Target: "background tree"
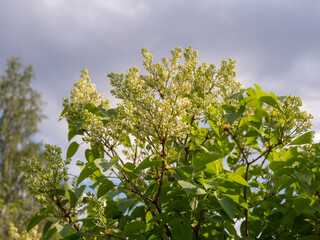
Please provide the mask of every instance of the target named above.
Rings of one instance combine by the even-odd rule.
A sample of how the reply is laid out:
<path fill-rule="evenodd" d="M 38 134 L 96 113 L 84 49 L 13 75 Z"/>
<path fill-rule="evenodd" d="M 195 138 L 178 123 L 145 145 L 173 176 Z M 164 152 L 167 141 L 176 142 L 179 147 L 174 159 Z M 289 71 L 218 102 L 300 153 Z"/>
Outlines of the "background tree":
<path fill-rule="evenodd" d="M 40 94 L 30 86 L 31 81 L 35 76 L 31 65 L 24 67 L 19 58 L 13 57 L 7 61 L 7 68 L 4 75 L 0 76 L 0 171 L 0 207 L 1 215 L 0 219 L 1 223 L 0 234 L 0 238 L 4 238 L 8 232 L 8 227 L 10 222 L 14 222 L 15 226 L 21 229 L 23 222 L 30 217 L 30 211 L 32 207 L 31 196 L 26 190 L 26 184 L 19 168 L 23 158 L 39 157 L 41 153 L 41 143 L 33 141 L 33 137 L 38 131 L 38 124 L 44 116 L 42 112 L 43 103 Z"/>
<path fill-rule="evenodd" d="M 22 165 L 32 193 L 44 207 L 33 217 L 28 226 L 29 231 L 42 220 L 47 219 L 43 236 L 45 240 L 56 231 L 65 239 L 170 239 L 178 240 L 213 239 L 318 239 L 320 235 L 320 145 L 313 142 L 313 132 L 309 131 L 312 115 L 300 110 L 302 104 L 300 98 L 292 96 L 280 96 L 262 91 L 259 86 L 245 89 L 235 79 L 235 61 L 222 61 L 219 69 L 213 64 L 199 64 L 197 59 L 198 53 L 191 48 L 175 48 L 170 59 L 163 58 L 161 63 L 153 63 L 153 58 L 147 49 L 143 49 L 145 74 L 141 75 L 135 66 L 125 74 L 109 74 L 113 88 L 112 94 L 122 101 L 115 109 L 111 109 L 108 100 L 104 100 L 90 81 L 87 70 L 82 71 L 81 80 L 75 84 L 70 97 L 64 100 L 64 109 L 61 117 L 67 120 L 69 126 L 68 141 L 78 135 L 87 148 L 85 152 L 85 162 L 78 162 L 81 171 L 75 184 L 68 184 L 67 165 L 79 147 L 79 140 L 70 143 L 67 153 L 67 160 L 62 160 L 60 147 L 46 145 L 46 167 L 42 167 L 36 160 L 31 164 L 27 161 Z M 93 182 L 89 189 L 83 182 L 88 179 Z"/>

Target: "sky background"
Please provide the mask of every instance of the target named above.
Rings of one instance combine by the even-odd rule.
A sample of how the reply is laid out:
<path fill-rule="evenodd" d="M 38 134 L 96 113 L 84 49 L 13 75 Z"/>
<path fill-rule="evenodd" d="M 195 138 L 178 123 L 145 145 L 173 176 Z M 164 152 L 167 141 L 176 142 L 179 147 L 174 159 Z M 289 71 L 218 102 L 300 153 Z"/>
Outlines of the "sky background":
<path fill-rule="evenodd" d="M 273 92 L 278 95 L 300 95 L 304 104 L 303 108 L 313 114 L 315 135 L 320 139 L 320 83 L 319 79 L 320 61 L 320 0 L 270 0 L 266 1 L 256 0 L 137 0 L 0 0 L 0 75 L 6 68 L 6 61 L 12 56 L 20 56 L 24 64 L 33 64 L 36 78 L 31 85 L 40 92 L 46 104 L 44 112 L 48 117 L 41 124 L 37 138 L 46 142 L 60 145 L 65 153 L 68 145 L 66 122 L 57 122 L 62 109 L 62 97 L 68 97 L 74 83 L 80 79 L 81 68 L 87 68 L 90 76 L 98 91 L 104 93 L 105 98 L 110 98 L 110 86 L 107 74 L 111 72 L 125 73 L 132 66 L 142 67 L 141 49 L 146 46 L 158 61 L 162 57 L 169 57 L 170 50 L 178 46 L 185 48 L 191 45 L 199 51 L 199 61 L 220 65 L 221 60 L 231 58 L 237 61 L 237 80 L 247 87 L 252 87 L 256 82 L 266 92 Z M 116 102 L 111 98 L 114 107 Z"/>

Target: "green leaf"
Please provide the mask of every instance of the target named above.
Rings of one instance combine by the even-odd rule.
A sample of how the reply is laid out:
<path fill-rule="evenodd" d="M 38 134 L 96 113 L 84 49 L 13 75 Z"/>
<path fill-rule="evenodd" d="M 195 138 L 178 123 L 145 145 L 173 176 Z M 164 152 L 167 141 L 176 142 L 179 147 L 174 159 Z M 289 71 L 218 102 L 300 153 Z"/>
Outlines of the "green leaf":
<path fill-rule="evenodd" d="M 69 224 L 57 224 L 56 227 L 57 230 L 62 237 L 65 238 L 70 231 L 74 223 L 72 222 Z"/>
<path fill-rule="evenodd" d="M 294 209 L 297 215 L 297 217 L 301 213 L 308 207 L 311 202 L 311 200 L 307 198 L 303 198 L 299 197 L 294 200 Z"/>
<path fill-rule="evenodd" d="M 192 198 L 189 203 L 190 208 L 194 211 L 197 207 L 198 206 L 198 202 L 196 198 Z"/>
<path fill-rule="evenodd" d="M 45 225 L 44 224 L 43 232 L 43 236 L 47 233 L 50 227 L 52 226 L 53 222 L 51 221 L 47 221 Z"/>
<path fill-rule="evenodd" d="M 101 184 L 99 187 L 98 191 L 97 192 L 97 197 L 99 198 L 103 196 L 110 190 L 115 187 L 114 183 L 111 181 L 107 179 L 105 179 Z"/>
<path fill-rule="evenodd" d="M 250 186 L 246 180 L 239 175 L 235 173 L 231 172 L 227 172 L 226 174 L 227 176 L 227 180 L 238 183 L 242 185 L 250 187 Z"/>
<path fill-rule="evenodd" d="M 216 160 L 222 157 L 223 156 L 219 153 L 215 152 L 199 152 L 193 159 L 193 163 L 197 170 L 203 167 L 207 164 Z"/>
<path fill-rule="evenodd" d="M 234 99 L 239 101 L 239 100 L 243 99 L 243 93 L 244 93 L 248 90 L 246 89 L 243 90 L 239 92 L 235 93 L 229 97 L 227 98 L 230 99 Z"/>
<path fill-rule="evenodd" d="M 177 222 L 179 221 L 175 221 L 170 224 L 171 226 L 173 238 L 175 240 L 192 240 L 193 238 L 193 233 L 190 225 L 185 223 Z"/>
<path fill-rule="evenodd" d="M 86 165 L 86 166 L 81 172 L 79 176 L 77 181 L 77 185 L 79 185 L 83 180 L 87 178 L 97 170 L 97 168 L 93 168 L 92 166 L 88 165 Z"/>
<path fill-rule="evenodd" d="M 119 211 L 120 211 L 124 214 L 129 208 L 135 200 L 136 199 L 130 198 L 132 199 L 128 199 L 124 198 L 125 199 L 120 199 L 117 204 Z"/>
<path fill-rule="evenodd" d="M 293 159 L 296 160 L 298 155 L 297 148 L 298 147 L 292 147 L 286 151 L 283 157 L 283 161 L 289 161 Z"/>
<path fill-rule="evenodd" d="M 80 197 L 84 191 L 86 187 L 85 185 L 81 185 L 81 186 L 77 188 L 74 192 L 77 198 L 81 198 Z"/>
<path fill-rule="evenodd" d="M 113 117 L 117 117 L 118 115 L 115 109 L 111 109 L 105 110 L 103 107 L 99 106 L 98 108 L 99 112 L 103 115 L 102 116 L 110 118 Z"/>
<path fill-rule="evenodd" d="M 225 224 L 224 225 L 228 231 L 235 239 L 239 239 L 237 232 L 234 226 L 231 222 L 227 220 Z"/>
<path fill-rule="evenodd" d="M 302 191 L 306 193 L 309 197 L 313 197 L 314 193 L 318 190 L 319 186 L 320 185 L 318 181 L 312 181 L 310 186 L 309 184 L 308 184 L 304 181 L 300 181 L 299 184 L 300 188 L 301 186 Z"/>
<path fill-rule="evenodd" d="M 49 240 L 53 235 L 54 234 L 55 234 L 57 230 L 56 227 L 52 227 L 54 228 L 50 228 L 50 229 L 45 231 L 45 228 L 43 232 L 42 240 Z"/>
<path fill-rule="evenodd" d="M 204 183 L 204 187 L 207 189 L 205 190 L 218 186 L 218 182 L 207 182 L 209 183 Z"/>
<path fill-rule="evenodd" d="M 211 128 L 216 134 L 219 138 L 220 136 L 220 132 L 218 127 L 210 120 L 208 123 Z"/>
<path fill-rule="evenodd" d="M 99 112 L 97 107 L 92 103 L 87 103 L 84 108 L 85 109 L 94 114 L 97 114 L 95 113 Z"/>
<path fill-rule="evenodd" d="M 225 116 L 226 118 L 228 123 L 231 125 L 240 117 L 241 117 L 245 110 L 245 108 L 246 107 L 242 106 L 237 110 L 239 111 L 235 112 L 231 110 L 228 109 L 224 111 L 226 112 Z"/>
<path fill-rule="evenodd" d="M 260 122 L 261 122 L 263 117 L 267 118 L 267 120 L 269 116 L 268 115 L 267 111 L 265 111 L 265 110 L 261 108 L 257 108 L 255 111 L 254 118 L 255 116 L 255 119 L 259 121 Z"/>
<path fill-rule="evenodd" d="M 297 145 L 310 144 L 312 143 L 313 135 L 314 137 L 314 132 L 312 131 L 305 133 L 302 135 L 293 140 L 289 145 Z"/>
<path fill-rule="evenodd" d="M 66 191 L 66 196 L 69 201 L 71 206 L 75 206 L 78 200 L 78 199 L 73 191 L 69 190 Z"/>
<path fill-rule="evenodd" d="M 254 86 L 255 86 L 257 90 L 261 90 L 261 88 L 258 84 L 254 84 Z"/>
<path fill-rule="evenodd" d="M 110 160 L 111 161 L 107 161 L 107 160 L 102 158 L 98 158 L 94 160 L 94 164 L 103 172 L 105 172 L 111 168 L 109 167 L 111 167 L 119 161 L 119 157 L 117 155 L 113 156 Z"/>
<path fill-rule="evenodd" d="M 262 221 L 258 220 L 254 220 L 249 222 L 249 235 L 254 238 L 252 239 L 257 239 L 259 234 L 260 234 L 264 226 L 263 225 Z"/>
<path fill-rule="evenodd" d="M 35 226 L 42 220 L 46 218 L 48 216 L 46 212 L 47 209 L 45 208 L 43 208 L 39 210 L 32 218 L 29 222 L 28 226 L 27 227 L 27 231 L 29 231 Z"/>
<path fill-rule="evenodd" d="M 202 194 L 206 194 L 206 191 L 200 188 L 199 188 L 192 184 L 188 182 L 182 180 L 178 180 L 179 185 L 183 188 L 186 193 L 193 194 L 201 195 Z"/>
<path fill-rule="evenodd" d="M 306 171 L 301 173 L 295 170 L 294 171 L 294 175 L 301 179 L 305 181 L 310 185 L 311 185 L 311 181 L 313 177 L 313 172 L 311 171 Z"/>
<path fill-rule="evenodd" d="M 149 211 L 146 213 L 145 219 L 146 223 L 149 223 L 153 217 L 152 213 Z"/>
<path fill-rule="evenodd" d="M 219 158 L 219 160 L 211 162 L 207 164 L 206 163 L 206 167 L 205 172 L 216 175 L 218 175 L 222 169 L 223 168 L 222 164 L 222 160 L 221 158 L 221 162 Z"/>
<path fill-rule="evenodd" d="M 293 210 L 289 210 L 289 211 L 285 216 L 282 221 L 282 223 L 284 226 L 288 226 L 288 227 L 293 225 L 294 221 L 297 216 L 296 212 Z"/>
<path fill-rule="evenodd" d="M 125 224 L 124 230 L 124 234 L 127 236 L 138 234 L 140 235 L 142 231 L 143 233 L 146 227 L 145 223 L 140 221 L 135 221 L 137 222 L 132 222 L 126 225 Z"/>
<path fill-rule="evenodd" d="M 160 159 L 154 157 L 157 155 L 152 155 L 150 156 L 149 156 L 141 162 L 135 170 L 138 171 L 139 171 L 155 166 L 160 166 L 162 162 Z"/>
<path fill-rule="evenodd" d="M 278 108 L 279 110 L 279 106 L 277 102 L 273 97 L 269 96 L 261 96 L 260 99 L 261 101 L 269 105 L 270 106 L 275 107 L 273 108 Z"/>
<path fill-rule="evenodd" d="M 78 121 L 75 127 L 76 131 L 80 130 L 82 126 L 85 122 L 85 120 L 82 120 L 82 119 Z"/>
<path fill-rule="evenodd" d="M 218 198 L 220 204 L 224 210 L 228 215 L 232 220 L 235 216 L 236 209 L 236 205 L 234 201 L 229 197 L 225 196 L 222 196 L 220 199 Z"/>
<path fill-rule="evenodd" d="M 58 121 L 60 121 L 64 118 L 66 113 L 67 113 L 68 110 L 66 106 L 61 113 Z"/>
<path fill-rule="evenodd" d="M 182 117 L 181 121 L 186 123 L 191 124 L 192 121 L 193 123 L 192 117 L 187 115 L 186 115 L 182 116 Z"/>
<path fill-rule="evenodd" d="M 67 152 L 67 156 L 65 157 L 70 158 L 74 156 L 74 155 L 77 151 L 79 147 L 79 144 L 76 142 L 72 142 L 69 146 Z"/>
<path fill-rule="evenodd" d="M 123 136 L 121 136 L 120 139 L 123 145 L 123 146 L 127 147 L 131 147 L 132 146 L 131 143 L 130 137 L 127 135 Z"/>
<path fill-rule="evenodd" d="M 286 188 L 290 186 L 294 183 L 297 182 L 297 179 L 290 177 L 289 177 L 286 175 L 282 176 L 278 179 L 278 180 L 274 186 L 272 191 L 276 192 L 277 193 L 281 191 L 281 190 Z"/>
<path fill-rule="evenodd" d="M 77 130 L 76 128 L 72 127 L 69 128 L 68 137 L 68 141 L 71 141 L 73 138 L 74 137 L 77 135 L 83 135 L 84 131 L 83 133 L 83 130 Z"/>

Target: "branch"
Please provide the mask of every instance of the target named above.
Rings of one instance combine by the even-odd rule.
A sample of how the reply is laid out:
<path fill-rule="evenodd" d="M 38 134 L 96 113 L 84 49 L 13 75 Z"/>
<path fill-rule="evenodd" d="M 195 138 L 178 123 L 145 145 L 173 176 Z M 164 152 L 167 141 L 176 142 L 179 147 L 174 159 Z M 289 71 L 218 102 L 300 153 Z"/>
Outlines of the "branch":
<path fill-rule="evenodd" d="M 55 202 L 58 207 L 63 213 L 65 218 L 67 219 L 69 225 L 70 223 L 71 225 L 72 220 L 73 221 L 70 215 L 70 212 L 65 209 L 61 206 L 61 204 L 60 200 L 58 200 Z M 80 230 L 76 224 L 73 225 L 73 226 L 78 233 Z"/>
<path fill-rule="evenodd" d="M 267 195 L 261 200 L 255 203 L 250 205 L 250 206 L 248 207 L 253 208 L 259 205 L 266 200 L 276 195 L 275 194 L 275 193 L 272 192 L 271 194 Z"/>
<path fill-rule="evenodd" d="M 147 205 L 150 203 L 148 202 L 153 202 L 153 200 L 149 198 L 145 198 L 144 195 L 141 190 L 137 187 L 126 173 L 122 171 L 120 171 L 126 182 L 127 182 L 134 188 L 130 190 L 135 193 L 141 197 L 143 198 L 145 204 Z M 120 161 L 122 165 L 124 165 L 124 161 L 120 158 L 119 155 L 110 144 L 107 139 L 104 139 L 106 142 L 110 147 L 110 148 L 112 155 L 107 151 L 105 150 L 104 146 L 103 146 L 97 142 L 95 143 L 111 158 L 116 155 L 119 157 L 119 162 Z M 84 132 L 89 136 L 91 135 L 84 129 Z"/>
<path fill-rule="evenodd" d="M 199 238 L 199 232 L 201 228 L 201 223 L 204 218 L 205 209 L 202 209 L 200 213 L 200 216 L 197 224 L 196 227 L 193 228 L 193 232 L 194 231 L 196 236 L 196 240 L 200 239 Z"/>
<path fill-rule="evenodd" d="M 160 175 L 159 186 L 155 199 L 155 201 L 157 205 L 158 206 L 160 211 L 159 213 L 161 213 L 161 209 L 160 204 L 161 206 L 160 199 L 161 189 L 162 189 L 164 173 L 166 169 L 166 157 L 165 146 L 166 141 L 165 137 L 162 141 L 162 151 L 161 155 L 162 161 L 161 171 Z"/>
<path fill-rule="evenodd" d="M 230 134 L 230 135 L 232 139 L 236 144 L 240 151 L 246 163 L 249 163 L 246 153 L 244 150 L 244 149 L 237 140 L 236 135 L 233 134 L 228 127 L 225 127 L 224 130 L 225 131 Z"/>
<path fill-rule="evenodd" d="M 265 155 L 264 162 L 265 160 L 268 156 L 272 150 L 278 146 L 283 144 L 284 143 L 280 141 L 276 144 L 274 144 L 268 147 L 267 148 L 263 153 L 256 158 L 251 161 L 250 164 L 251 164 L 257 161 Z"/>
<path fill-rule="evenodd" d="M 166 157 L 167 157 L 165 149 L 166 138 L 163 138 L 162 143 L 161 141 L 162 147 L 162 151 L 161 155 L 162 159 L 161 173 L 159 181 L 159 187 L 153 203 L 157 209 L 157 210 L 159 214 L 162 213 L 160 198 L 163 182 L 164 174 L 166 170 Z M 171 237 L 171 233 L 169 228 L 167 224 L 164 225 L 166 231 L 166 235 L 170 238 Z"/>
<path fill-rule="evenodd" d="M 244 209 L 245 213 L 245 236 L 248 236 L 249 235 L 248 226 L 248 209 Z M 248 163 L 247 161 L 246 166 L 245 178 L 246 182 L 248 178 L 248 173 L 250 165 L 249 161 Z M 244 186 L 244 199 L 247 204 L 247 186 Z"/>
<path fill-rule="evenodd" d="M 184 148 L 186 153 L 185 157 L 185 161 L 187 161 L 189 156 L 189 151 L 190 147 L 188 146 Z M 195 115 L 194 114 L 191 118 L 190 126 L 191 124 L 191 127 L 195 119 Z M 184 145 L 186 145 L 189 137 L 189 132 L 186 136 L 185 140 L 184 141 Z M 190 141 L 189 144 L 191 141 L 190 139 Z"/>

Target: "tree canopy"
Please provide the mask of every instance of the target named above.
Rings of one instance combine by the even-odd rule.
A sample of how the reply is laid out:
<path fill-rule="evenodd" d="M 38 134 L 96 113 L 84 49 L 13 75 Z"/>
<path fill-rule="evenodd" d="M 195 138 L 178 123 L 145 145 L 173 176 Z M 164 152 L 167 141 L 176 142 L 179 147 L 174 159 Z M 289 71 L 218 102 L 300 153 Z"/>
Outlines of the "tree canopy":
<path fill-rule="evenodd" d="M 70 97 L 63 100 L 64 109 L 60 117 L 67 120 L 69 128 L 68 137 L 70 143 L 65 161 L 61 156 L 60 147 L 47 145 L 46 157 L 47 167 L 26 161 L 23 167 L 33 195 L 44 206 L 30 222 L 27 228 L 31 229 L 43 219 L 47 219 L 43 238 L 47 239 L 56 231 L 65 239 L 170 239 L 179 240 L 208 239 L 313 239 L 320 234 L 319 152 L 320 145 L 313 142 L 313 133 L 310 129 L 312 116 L 299 108 L 302 104 L 299 97 L 289 96 L 278 96 L 272 92 L 266 93 L 257 85 L 245 88 L 235 81 L 235 60 L 222 61 L 220 67 L 197 62 L 198 52 L 189 47 L 185 49 L 177 48 L 171 51 L 170 59 L 163 58 L 160 63 L 153 63 L 153 57 L 146 48 L 142 49 L 143 63 L 146 74 L 139 74 L 139 69 L 135 67 L 128 70 L 126 74 L 109 73 L 112 87 L 111 94 L 122 101 L 114 108 L 110 108 L 109 100 L 105 100 L 90 81 L 87 70 L 82 70 L 81 80 L 75 84 Z M 81 144 L 86 148 L 83 161 L 76 162 L 82 171 L 73 183 L 68 182 L 67 166 Z M 82 141 L 74 140 L 74 136 L 81 136 Z"/>
<path fill-rule="evenodd" d="M 22 177 L 21 171 L 19 168 L 23 158 L 39 157 L 41 150 L 41 143 L 34 141 L 33 137 L 38 131 L 38 125 L 43 117 L 42 110 L 43 104 L 40 94 L 30 86 L 31 81 L 35 76 L 32 65 L 24 67 L 19 57 L 13 57 L 7 61 L 7 68 L 4 75 L 0 76 L 0 167 L 1 171 L 0 176 L 0 204 L 1 214 L 0 221 L 1 223 L 0 238 L 4 238 L 8 232 L 9 223 L 13 221 L 17 227 L 21 228 L 24 221 L 30 217 L 31 205 L 31 197 L 26 190 L 26 184 Z"/>

